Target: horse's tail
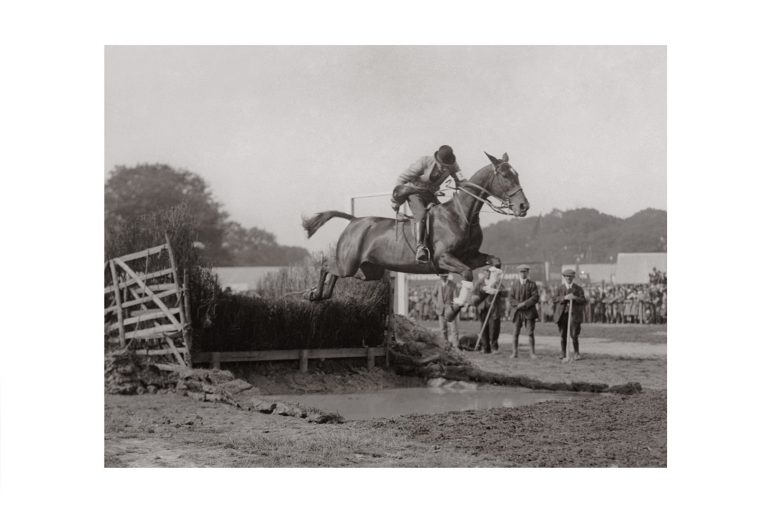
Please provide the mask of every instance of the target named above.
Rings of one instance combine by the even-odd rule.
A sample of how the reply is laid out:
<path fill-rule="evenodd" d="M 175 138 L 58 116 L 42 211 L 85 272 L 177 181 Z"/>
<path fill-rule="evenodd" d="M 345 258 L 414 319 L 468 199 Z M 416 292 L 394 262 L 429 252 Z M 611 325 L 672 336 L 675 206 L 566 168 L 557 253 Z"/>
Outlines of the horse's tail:
<path fill-rule="evenodd" d="M 335 217 L 340 217 L 349 220 L 357 219 L 354 216 L 340 211 L 332 210 L 319 213 L 309 218 L 302 217 L 302 227 L 306 230 L 308 238 L 312 237 L 317 230 L 321 227 L 329 220 Z"/>

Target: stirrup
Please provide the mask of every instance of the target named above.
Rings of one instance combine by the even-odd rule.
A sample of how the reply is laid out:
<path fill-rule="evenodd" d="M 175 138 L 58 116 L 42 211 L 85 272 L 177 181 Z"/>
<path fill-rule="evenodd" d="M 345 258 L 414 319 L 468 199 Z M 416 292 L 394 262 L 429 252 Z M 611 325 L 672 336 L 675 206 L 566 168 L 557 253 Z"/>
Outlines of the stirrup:
<path fill-rule="evenodd" d="M 424 246 L 419 246 L 416 250 L 416 259 L 418 263 L 423 264 L 428 264 L 430 261 L 430 255 L 428 249 Z M 423 251 L 423 259 L 419 258 L 419 254 L 420 250 Z"/>

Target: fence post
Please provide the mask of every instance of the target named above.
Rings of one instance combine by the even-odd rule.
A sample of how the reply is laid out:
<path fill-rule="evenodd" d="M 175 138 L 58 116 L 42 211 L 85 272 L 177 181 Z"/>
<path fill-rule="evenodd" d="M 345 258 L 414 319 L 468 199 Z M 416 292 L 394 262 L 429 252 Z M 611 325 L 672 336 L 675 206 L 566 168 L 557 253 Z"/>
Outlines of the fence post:
<path fill-rule="evenodd" d="M 303 373 L 307 373 L 308 371 L 308 350 L 301 350 L 300 355 L 300 372 Z"/>
<path fill-rule="evenodd" d="M 183 294 L 183 286 L 180 280 L 169 236 L 166 231 L 165 237 L 173 278 L 176 285 L 176 294 L 179 310 L 180 322 L 182 326 L 182 335 L 185 347 L 185 360 L 191 368 L 191 360 L 189 328 L 185 312 Z"/>
<path fill-rule="evenodd" d="M 389 273 L 389 282 L 390 286 L 389 295 L 389 310 L 388 314 L 389 320 L 389 331 L 386 336 L 385 341 L 385 367 L 389 368 L 390 365 L 389 348 L 391 342 L 396 339 L 396 329 L 395 306 L 395 276 Z"/>
<path fill-rule="evenodd" d="M 183 309 L 185 310 L 185 314 L 184 318 L 188 324 L 187 328 L 185 328 L 185 342 L 187 346 L 190 359 L 189 363 L 190 369 L 192 366 L 192 361 L 193 343 L 192 336 L 186 337 L 187 329 L 192 330 L 191 319 L 191 306 L 189 294 L 189 274 L 188 269 L 185 268 L 183 274 L 183 286 L 182 290 L 183 304 Z"/>
<path fill-rule="evenodd" d="M 123 322 L 122 300 L 121 298 L 118 277 L 115 265 L 114 260 L 110 259 L 109 263 L 114 289 L 114 295 L 116 302 L 117 313 L 118 321 L 119 335 L 121 348 L 126 346 L 125 328 Z"/>

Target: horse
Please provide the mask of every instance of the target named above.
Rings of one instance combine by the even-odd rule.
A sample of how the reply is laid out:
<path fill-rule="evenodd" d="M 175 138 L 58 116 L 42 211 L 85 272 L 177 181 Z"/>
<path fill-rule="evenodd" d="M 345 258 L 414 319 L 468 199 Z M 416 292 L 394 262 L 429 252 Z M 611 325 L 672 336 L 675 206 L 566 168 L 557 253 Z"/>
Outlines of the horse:
<path fill-rule="evenodd" d="M 322 270 L 317 288 L 304 297 L 310 300 L 322 300 L 331 298 L 337 278 L 354 277 L 364 281 L 381 280 L 386 270 L 414 274 L 460 273 L 487 265 L 501 264 L 499 258 L 479 251 L 483 238 L 478 216 L 485 203 L 500 212 L 487 198 L 492 196 L 502 201 L 502 207 L 517 217 L 525 217 L 530 206 L 520 183 L 517 171 L 511 166 L 506 152 L 499 160 L 485 152 L 491 163 L 481 168 L 468 180 L 461 181 L 456 187 L 457 191 L 452 199 L 432 207 L 428 213 L 428 244 L 431 248 L 429 264 L 415 262 L 415 240 L 407 236 L 412 230 L 412 221 L 379 217 L 357 217 L 335 210 L 320 212 L 309 218 L 302 218 L 302 225 L 309 238 L 331 218 L 342 218 L 350 221 L 337 242 L 335 268 L 330 272 Z"/>

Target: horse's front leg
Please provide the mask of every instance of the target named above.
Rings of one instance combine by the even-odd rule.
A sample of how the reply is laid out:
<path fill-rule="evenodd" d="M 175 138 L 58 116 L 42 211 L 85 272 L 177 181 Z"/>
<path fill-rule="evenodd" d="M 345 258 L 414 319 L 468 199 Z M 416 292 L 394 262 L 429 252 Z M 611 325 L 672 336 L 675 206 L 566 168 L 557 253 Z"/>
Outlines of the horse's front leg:
<path fill-rule="evenodd" d="M 491 255 L 479 252 L 474 255 L 469 257 L 470 258 L 465 258 L 465 263 L 472 269 L 478 268 L 483 266 L 494 265 L 501 265 L 501 261 L 498 257 Z"/>
<path fill-rule="evenodd" d="M 472 268 L 455 256 L 449 252 L 443 252 L 438 258 L 438 265 L 441 270 L 462 274 L 465 270 L 471 270 Z"/>

